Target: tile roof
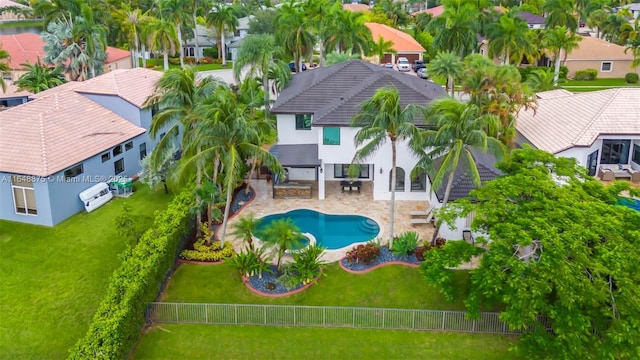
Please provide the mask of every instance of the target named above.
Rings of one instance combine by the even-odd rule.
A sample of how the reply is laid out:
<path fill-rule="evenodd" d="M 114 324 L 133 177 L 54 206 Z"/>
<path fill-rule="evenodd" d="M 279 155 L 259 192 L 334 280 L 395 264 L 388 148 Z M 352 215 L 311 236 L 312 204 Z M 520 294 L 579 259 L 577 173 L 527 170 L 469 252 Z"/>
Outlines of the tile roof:
<path fill-rule="evenodd" d="M 412 16 L 415 16 L 419 14 L 424 13 L 430 14 L 433 18 L 440 16 L 444 11 L 445 10 L 445 6 L 443 5 L 439 5 L 432 8 L 427 9 L 418 11 L 411 13 Z M 500 6 L 494 6 L 493 9 L 501 13 L 503 12 L 503 8 Z"/>
<path fill-rule="evenodd" d="M 537 93 L 536 96 L 539 99 L 546 99 L 555 98 L 563 96 L 569 96 L 573 95 L 573 93 L 567 90 L 563 89 L 553 89 L 555 90 L 551 90 Z"/>
<path fill-rule="evenodd" d="M 362 102 L 370 98 L 379 88 L 389 85 L 396 87 L 399 91 L 403 107 L 410 104 L 426 104 L 434 99 L 448 96 L 441 86 L 414 76 L 379 66 L 359 60 L 352 60 L 327 67 L 317 68 L 303 73 L 294 75 L 288 87 L 284 89 L 276 101 L 272 109 L 272 113 L 313 113 L 313 126 L 349 126 L 352 118 L 359 110 Z"/>
<path fill-rule="evenodd" d="M 40 176 L 48 176 L 56 173 L 125 141 L 144 133 L 146 131 L 73 90 L 63 93 L 54 93 L 49 96 L 6 110 L 0 114 L 0 172 Z"/>
<path fill-rule="evenodd" d="M 364 12 L 372 10 L 370 5 L 362 4 L 358 4 L 346 3 L 348 4 L 343 4 L 343 9 L 348 11 L 359 12 Z"/>
<path fill-rule="evenodd" d="M 7 0 L 0 0 L 0 8 L 9 7 L 25 8 L 29 8 L 30 7 L 13 1 Z"/>
<path fill-rule="evenodd" d="M 468 166 L 468 161 L 466 157 L 462 157 L 454 174 L 454 179 L 448 201 L 452 201 L 467 197 L 472 190 L 477 189 L 473 182 L 471 173 Z M 494 156 L 472 148 L 471 152 L 480 176 L 481 184 L 490 181 L 501 175 L 501 172 L 495 167 L 496 159 Z M 443 203 L 446 187 L 445 181 L 435 193 L 439 201 Z M 443 158 L 435 159 L 434 165 L 437 170 L 444 159 Z M 448 178 L 448 173 L 445 177 Z"/>
<path fill-rule="evenodd" d="M 527 23 L 532 25 L 537 24 L 545 24 L 545 20 L 546 20 L 543 16 L 537 15 L 529 12 L 523 11 L 518 12 L 518 16 L 527 22 Z"/>
<path fill-rule="evenodd" d="M 398 52 L 424 52 L 425 50 L 411 35 L 383 24 L 367 22 L 365 24 L 369 29 L 375 42 L 380 36 L 386 41 L 390 41 L 394 43 L 392 49 Z"/>
<path fill-rule="evenodd" d="M 607 41 L 596 37 L 586 36 L 582 36 L 582 40 L 578 44 L 578 48 L 575 49 L 568 54 L 566 59 L 567 61 L 588 60 L 627 60 L 632 61 L 634 58 L 631 51 L 625 52 L 625 47 Z"/>
<path fill-rule="evenodd" d="M 143 68 L 136 68 L 132 69 L 117 69 L 109 72 L 97 77 L 81 82 L 81 85 L 75 88 L 75 92 L 91 94 L 112 95 L 117 96 L 129 102 L 139 108 L 144 108 L 144 103 L 152 92 L 156 83 L 162 76 L 162 72 Z"/>
<path fill-rule="evenodd" d="M 534 114 L 533 110 L 521 111 L 518 116 L 516 127 L 517 131 L 535 147 L 555 154 L 573 147 L 589 147 L 601 135 L 640 135 L 640 88 L 616 88 L 614 89 L 572 94 L 564 96 L 541 97 L 538 101 L 538 106 Z"/>
<path fill-rule="evenodd" d="M 36 63 L 38 58 L 42 59 L 45 55 L 44 46 L 45 44 L 40 35 L 31 33 L 23 33 L 12 35 L 0 35 L 0 43 L 3 49 L 9 53 L 10 57 L 9 67 L 13 70 L 19 70 L 23 68 L 21 64 L 28 62 L 32 64 Z M 111 47 L 107 47 L 107 57 L 106 64 L 123 59 L 131 55 L 128 51 Z"/>

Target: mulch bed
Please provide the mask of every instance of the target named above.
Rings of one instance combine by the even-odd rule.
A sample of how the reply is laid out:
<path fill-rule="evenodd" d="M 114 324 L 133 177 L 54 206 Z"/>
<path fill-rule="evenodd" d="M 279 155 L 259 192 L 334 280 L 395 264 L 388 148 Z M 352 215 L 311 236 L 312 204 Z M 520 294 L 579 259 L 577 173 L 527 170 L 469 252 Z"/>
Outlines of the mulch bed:
<path fill-rule="evenodd" d="M 276 266 L 272 264 L 271 269 L 273 274 L 264 272 L 261 279 L 256 275 L 247 278 L 243 278 L 243 282 L 247 287 L 251 291 L 258 295 L 269 297 L 282 297 L 292 295 L 303 291 L 315 283 L 315 280 L 305 285 L 299 284 L 295 288 L 289 289 L 278 282 L 276 275 Z M 269 284 L 276 287 L 270 289 L 268 288 Z"/>
<path fill-rule="evenodd" d="M 394 265 L 402 265 L 417 268 L 422 262 L 418 260 L 414 254 L 408 256 L 404 256 L 393 254 L 386 246 L 382 246 L 380 250 L 380 254 L 375 261 L 369 264 L 366 264 L 358 262 L 348 262 L 346 258 L 342 258 L 339 262 L 340 267 L 344 270 L 351 273 L 366 273 L 383 266 Z"/>

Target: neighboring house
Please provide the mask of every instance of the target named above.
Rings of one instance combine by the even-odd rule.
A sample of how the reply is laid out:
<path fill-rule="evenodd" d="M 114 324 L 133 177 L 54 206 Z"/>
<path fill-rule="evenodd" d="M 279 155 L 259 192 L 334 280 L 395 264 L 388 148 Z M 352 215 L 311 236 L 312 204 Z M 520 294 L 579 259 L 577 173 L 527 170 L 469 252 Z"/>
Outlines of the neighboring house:
<path fill-rule="evenodd" d="M 424 13 L 431 15 L 433 19 L 434 18 L 439 16 L 444 12 L 445 6 L 443 5 L 439 5 L 432 8 L 422 10 L 411 13 L 411 15 L 415 17 L 415 16 L 419 14 Z M 494 10 L 495 10 L 502 13 L 503 9 L 501 6 L 493 6 Z"/>
<path fill-rule="evenodd" d="M 389 26 L 377 23 L 366 22 L 365 24 L 371 32 L 373 41 L 377 41 L 381 37 L 386 41 L 391 41 L 393 44 L 392 48 L 397 54 L 387 53 L 386 52 L 380 62 L 383 63 L 391 63 L 395 64 L 397 57 L 406 57 L 411 64 L 415 60 L 422 60 L 425 49 L 410 35 L 404 32 Z"/>
<path fill-rule="evenodd" d="M 348 176 L 347 170 L 352 161 L 356 150 L 353 139 L 359 129 L 350 126 L 352 118 L 359 112 L 362 103 L 372 97 L 380 87 L 393 86 L 398 89 L 403 106 L 414 104 L 426 105 L 433 100 L 447 95 L 441 86 L 408 74 L 401 73 L 359 60 L 352 60 L 331 66 L 319 68 L 293 76 L 289 86 L 283 90 L 271 110 L 277 117 L 278 142 L 271 150 L 288 171 L 290 180 L 310 180 L 318 182 L 318 199 L 325 199 L 325 182 L 345 180 Z M 410 180 L 410 172 L 418 161 L 409 151 L 407 143 L 398 142 L 396 200 L 430 200 L 430 185 L 425 174 L 416 179 Z M 391 168 L 391 146 L 388 141 L 361 168 L 359 180 L 373 183 L 373 200 L 389 200 L 391 196 L 390 186 Z"/>
<path fill-rule="evenodd" d="M 249 21 L 255 16 L 251 15 L 249 16 L 238 19 L 238 25 L 236 30 L 232 36 L 228 38 L 227 45 L 227 50 L 230 54 L 231 61 L 236 60 L 237 52 L 242 42 L 242 39 L 249 35 L 248 31 L 249 29 Z"/>
<path fill-rule="evenodd" d="M 634 19 L 640 19 L 640 3 L 636 3 L 638 2 L 622 6 L 621 8 L 626 9 L 630 12 Z"/>
<path fill-rule="evenodd" d="M 16 80 L 25 72 L 21 64 L 28 62 L 32 64 L 36 63 L 38 58 L 43 59 L 45 55 L 44 47 L 45 43 L 38 34 L 28 33 L 11 35 L 0 35 L 0 43 L 2 48 L 8 52 L 10 56 L 9 67 L 12 71 L 1 74 L 5 80 Z M 118 69 L 132 69 L 132 64 L 131 55 L 129 51 L 107 46 L 107 58 L 104 65 L 104 71 L 107 72 Z"/>
<path fill-rule="evenodd" d="M 0 0 L 0 22 L 16 21 L 21 20 L 25 20 L 25 16 L 19 12 L 21 11 L 29 11 L 30 7 L 13 1 L 7 0 Z M 20 11 L 11 11 L 14 9 L 18 10 Z M 6 11 L 3 9 L 8 8 Z"/>
<path fill-rule="evenodd" d="M 347 3 L 343 4 L 343 9 L 347 11 L 358 12 L 367 12 L 371 10 L 371 6 L 369 5 L 357 3 Z"/>
<path fill-rule="evenodd" d="M 210 30 L 203 26 L 197 24 L 198 32 L 198 40 L 199 56 L 202 57 L 204 56 L 203 51 L 206 47 L 207 48 L 217 47 L 216 39 L 210 36 Z M 188 38 L 182 48 L 184 56 L 191 57 L 195 57 L 195 42 L 194 38 Z M 190 33 L 193 34 L 193 32 Z"/>
<path fill-rule="evenodd" d="M 538 105 L 536 110 L 524 110 L 519 113 L 516 125 L 519 145 L 526 143 L 536 148 L 564 157 L 576 159 L 579 164 L 587 168 L 591 175 L 596 175 L 601 165 L 623 165 L 640 171 L 640 88 L 616 88 L 607 90 L 579 93 L 573 93 L 563 90 L 554 90 L 538 94 Z"/>
<path fill-rule="evenodd" d="M 529 26 L 530 29 L 544 29 L 545 27 L 545 21 L 546 19 L 542 16 L 534 14 L 529 12 L 522 11 L 518 13 L 519 17 L 526 21 Z"/>
<path fill-rule="evenodd" d="M 50 226 L 57 224 L 78 212 L 84 210 L 84 205 L 77 195 L 99 182 L 106 182 L 116 176 L 132 177 L 140 171 L 140 160 L 152 150 L 159 140 L 148 135 L 154 109 L 143 105 L 163 73 L 147 69 L 138 68 L 128 70 L 119 69 L 83 82 L 70 82 L 31 96 L 29 102 L 10 108 L 0 114 L 0 219 Z"/>
<path fill-rule="evenodd" d="M 633 72 L 638 69 L 631 67 L 634 58 L 631 51 L 624 52 L 626 47 L 611 43 L 597 37 L 583 36 L 581 41 L 578 43 L 578 47 L 569 53 L 564 64 L 569 69 L 568 74 L 568 78 L 573 78 L 577 70 L 594 69 L 598 70 L 598 78 L 624 78 L 626 73 Z"/>
<path fill-rule="evenodd" d="M 15 86 L 12 82 L 8 81 L 6 83 L 6 92 L 0 92 L 0 110 L 5 110 L 10 107 L 16 106 L 27 102 L 30 95 L 32 95 L 30 92 L 25 90 L 19 91 L 17 86 Z"/>

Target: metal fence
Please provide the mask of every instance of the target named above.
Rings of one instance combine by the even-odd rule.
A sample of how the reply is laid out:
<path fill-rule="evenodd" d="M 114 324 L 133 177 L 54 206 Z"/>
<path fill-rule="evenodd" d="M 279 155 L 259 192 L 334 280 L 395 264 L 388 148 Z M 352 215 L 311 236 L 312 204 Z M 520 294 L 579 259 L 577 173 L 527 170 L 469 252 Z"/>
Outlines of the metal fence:
<path fill-rule="evenodd" d="M 146 318 L 148 323 L 211 324 L 319 327 L 386 329 L 483 333 L 516 334 L 520 332 L 510 330 L 507 324 L 499 320 L 498 313 L 487 312 L 481 313 L 478 319 L 468 319 L 463 311 L 424 310 L 410 309 L 370 308 L 342 307 L 269 305 L 228 304 L 176 303 L 149 303 L 146 310 Z"/>

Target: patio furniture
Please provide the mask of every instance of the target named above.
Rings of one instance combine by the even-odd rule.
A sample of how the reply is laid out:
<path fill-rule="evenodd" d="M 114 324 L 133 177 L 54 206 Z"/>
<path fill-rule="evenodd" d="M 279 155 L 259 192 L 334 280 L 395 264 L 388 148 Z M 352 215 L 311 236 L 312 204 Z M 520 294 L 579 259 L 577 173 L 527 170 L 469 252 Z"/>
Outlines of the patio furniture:
<path fill-rule="evenodd" d="M 472 245 L 474 244 L 474 238 L 470 230 L 464 230 L 462 233 L 464 241 Z"/>
<path fill-rule="evenodd" d="M 630 165 L 616 164 L 611 165 L 601 165 L 599 170 L 598 175 L 602 181 L 610 181 L 621 178 L 630 179 L 632 178 L 632 173 L 629 171 L 636 171 L 631 169 Z"/>
<path fill-rule="evenodd" d="M 344 181 L 344 180 L 340 182 L 341 189 L 344 194 L 346 188 L 351 194 L 352 190 L 356 190 L 359 194 L 360 193 L 360 189 L 362 185 L 361 181 Z"/>
<path fill-rule="evenodd" d="M 425 211 L 411 211 L 410 213 L 412 217 L 410 222 L 412 225 L 421 224 L 427 224 L 432 222 L 434 218 L 434 212 L 435 208 L 431 207 Z"/>
<path fill-rule="evenodd" d="M 630 173 L 631 177 L 631 182 L 640 182 L 640 170 L 630 169 L 628 170 L 626 170 Z"/>

